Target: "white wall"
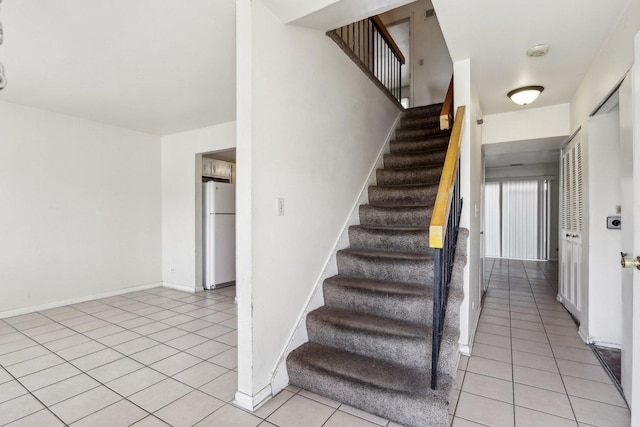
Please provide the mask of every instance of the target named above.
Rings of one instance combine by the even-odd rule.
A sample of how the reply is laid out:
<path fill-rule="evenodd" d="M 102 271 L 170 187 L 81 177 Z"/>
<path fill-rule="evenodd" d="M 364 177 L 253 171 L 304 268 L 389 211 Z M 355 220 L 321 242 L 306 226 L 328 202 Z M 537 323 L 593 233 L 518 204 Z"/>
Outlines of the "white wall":
<path fill-rule="evenodd" d="M 455 88 L 454 95 L 454 104 L 456 108 L 462 105 L 466 107 L 462 136 L 461 153 L 461 191 L 463 199 L 463 205 L 460 226 L 469 229 L 468 254 L 468 261 L 464 271 L 464 290 L 465 298 L 461 306 L 460 329 L 460 341 L 461 348 L 466 354 L 471 346 L 480 311 L 480 304 L 482 284 L 482 265 L 480 245 L 481 217 L 482 204 L 481 197 L 481 187 L 483 180 L 482 155 L 482 126 L 477 125 L 477 120 L 482 117 L 482 112 L 473 78 L 472 61 L 468 59 L 454 63 Z"/>
<path fill-rule="evenodd" d="M 612 112 L 595 116 L 589 121 L 588 185 L 589 191 L 589 265 L 596 268 L 589 268 L 588 309 L 588 337 L 598 343 L 621 345 L 622 317 L 621 269 L 618 262 L 621 245 L 621 230 L 606 229 L 606 216 L 616 215 L 616 206 L 621 204 L 619 154 L 619 113 L 617 108 Z"/>
<path fill-rule="evenodd" d="M 161 282 L 160 147 L 159 137 L 19 105 L 0 102 L 0 197 L 3 206 L 0 210 L 0 274 L 2 278 L 0 289 L 0 312 L 48 304 L 157 283 Z"/>
<path fill-rule="evenodd" d="M 411 65 L 410 106 L 417 106 L 429 105 L 443 102 L 453 73 L 453 64 L 437 18 L 433 17 L 425 20 L 425 14 L 428 9 L 434 9 L 429 0 L 421 0 L 390 11 L 380 16 L 386 26 L 387 25 L 410 17 L 411 27 Z M 420 65 L 420 59 L 424 59 L 424 64 Z"/>
<path fill-rule="evenodd" d="M 222 124 L 162 137 L 162 278 L 164 285 L 192 292 L 202 289 L 201 220 L 201 154 L 204 153 L 229 149 L 236 146 L 236 122 L 230 122 Z"/>
<path fill-rule="evenodd" d="M 570 104 L 559 104 L 551 106 L 504 113 L 484 115 L 483 136 L 483 144 L 487 144 L 563 136 L 570 135 Z"/>
<path fill-rule="evenodd" d="M 238 49 L 246 57 L 240 58 L 254 72 L 238 74 L 238 228 L 244 230 L 243 238 L 238 240 L 238 299 L 240 314 L 251 316 L 251 324 L 239 323 L 239 392 L 235 398 L 259 399 L 269 386 L 275 367 L 338 237 L 364 182 L 399 113 L 398 109 L 322 31 L 283 25 L 259 0 L 241 0 L 238 5 L 238 28 L 244 34 L 251 34 L 251 40 L 239 37 Z M 285 216 L 277 216 L 276 199 L 282 197 L 285 202 Z M 252 406 L 252 401 L 244 401 L 243 406 Z M 250 162 L 251 168 L 242 167 Z M 241 355 L 248 351 L 252 356 Z"/>

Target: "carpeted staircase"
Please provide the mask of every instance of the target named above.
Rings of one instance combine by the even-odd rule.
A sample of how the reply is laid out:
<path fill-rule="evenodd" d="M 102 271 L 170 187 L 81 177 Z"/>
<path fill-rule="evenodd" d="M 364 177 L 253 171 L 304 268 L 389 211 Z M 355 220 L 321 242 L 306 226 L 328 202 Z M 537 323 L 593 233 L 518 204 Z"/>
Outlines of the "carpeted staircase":
<path fill-rule="evenodd" d="M 459 309 L 462 298 L 462 269 L 465 263 L 466 232 L 461 229 L 452 280 L 440 354 L 438 390 L 430 390 L 431 367 L 433 260 L 433 250 L 428 247 L 428 229 L 450 133 L 439 130 L 440 104 L 406 110 L 384 161 L 384 168 L 377 171 L 377 185 L 369 188 L 369 204 L 360 206 L 360 225 L 349 228 L 350 248 L 337 252 L 338 274 L 323 283 L 325 306 L 309 313 L 306 320 L 309 342 L 291 352 L 287 359 L 288 374 L 292 384 L 407 426 L 415 427 L 448 425 L 448 403 L 458 363 Z"/>

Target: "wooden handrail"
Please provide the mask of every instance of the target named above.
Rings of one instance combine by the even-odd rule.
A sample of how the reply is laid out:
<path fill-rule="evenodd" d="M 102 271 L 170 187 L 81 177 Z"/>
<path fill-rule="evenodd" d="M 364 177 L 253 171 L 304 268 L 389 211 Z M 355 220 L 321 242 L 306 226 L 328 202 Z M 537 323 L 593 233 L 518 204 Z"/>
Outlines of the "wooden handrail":
<path fill-rule="evenodd" d="M 461 137 L 465 106 L 461 106 L 457 108 L 454 123 L 439 185 L 434 208 L 431 219 L 429 230 L 429 244 L 431 248 L 443 248 L 454 189 L 460 151 Z"/>
<path fill-rule="evenodd" d="M 452 119 L 453 111 L 453 105 L 454 83 L 454 77 L 452 76 L 447 92 L 441 111 L 440 116 L 440 130 L 447 130 L 450 128 Z"/>
<path fill-rule="evenodd" d="M 388 31 L 386 27 L 378 15 L 374 15 L 371 19 L 378 29 L 380 33 L 385 40 L 396 54 L 403 65 L 404 65 L 406 61 L 404 56 L 392 37 Z"/>

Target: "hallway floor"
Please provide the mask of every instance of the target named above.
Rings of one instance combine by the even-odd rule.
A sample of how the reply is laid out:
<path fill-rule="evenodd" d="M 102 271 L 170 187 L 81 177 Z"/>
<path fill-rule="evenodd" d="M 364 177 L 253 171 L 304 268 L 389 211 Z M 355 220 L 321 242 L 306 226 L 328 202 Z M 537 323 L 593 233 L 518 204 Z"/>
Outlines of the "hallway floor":
<path fill-rule="evenodd" d="M 0 426 L 193 426 L 252 427 L 260 426 L 393 427 L 397 424 L 291 386 L 284 390 L 251 415 L 232 406 L 237 380 L 237 349 L 235 287 L 192 295 L 161 288 L 77 304 L 31 314 L 0 320 Z M 490 283 L 475 339 L 472 356 L 461 358 L 451 409 L 453 426 L 588 426 L 629 427 L 629 410 L 590 349 L 578 337 L 574 323 L 555 298 L 556 264 L 515 261 L 494 260 L 489 278 Z"/>
<path fill-rule="evenodd" d="M 555 298 L 557 291 L 557 263 L 532 262 L 511 260 L 489 260 L 489 285 L 475 338 L 471 357 L 462 359 L 458 371 L 456 396 L 452 404 L 453 426 L 457 427 L 481 425 L 494 426 L 587 426 L 626 427 L 630 425 L 630 413 L 626 404 L 591 350 L 578 336 L 576 327 L 570 316 Z"/>

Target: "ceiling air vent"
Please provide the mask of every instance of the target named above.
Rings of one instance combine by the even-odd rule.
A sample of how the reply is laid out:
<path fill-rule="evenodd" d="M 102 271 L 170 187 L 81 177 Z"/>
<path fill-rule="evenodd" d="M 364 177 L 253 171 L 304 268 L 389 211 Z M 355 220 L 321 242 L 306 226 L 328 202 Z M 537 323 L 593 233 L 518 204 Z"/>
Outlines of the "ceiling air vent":
<path fill-rule="evenodd" d="M 430 9 L 426 11 L 425 15 L 425 19 L 426 19 L 437 16 L 434 9 Z"/>

